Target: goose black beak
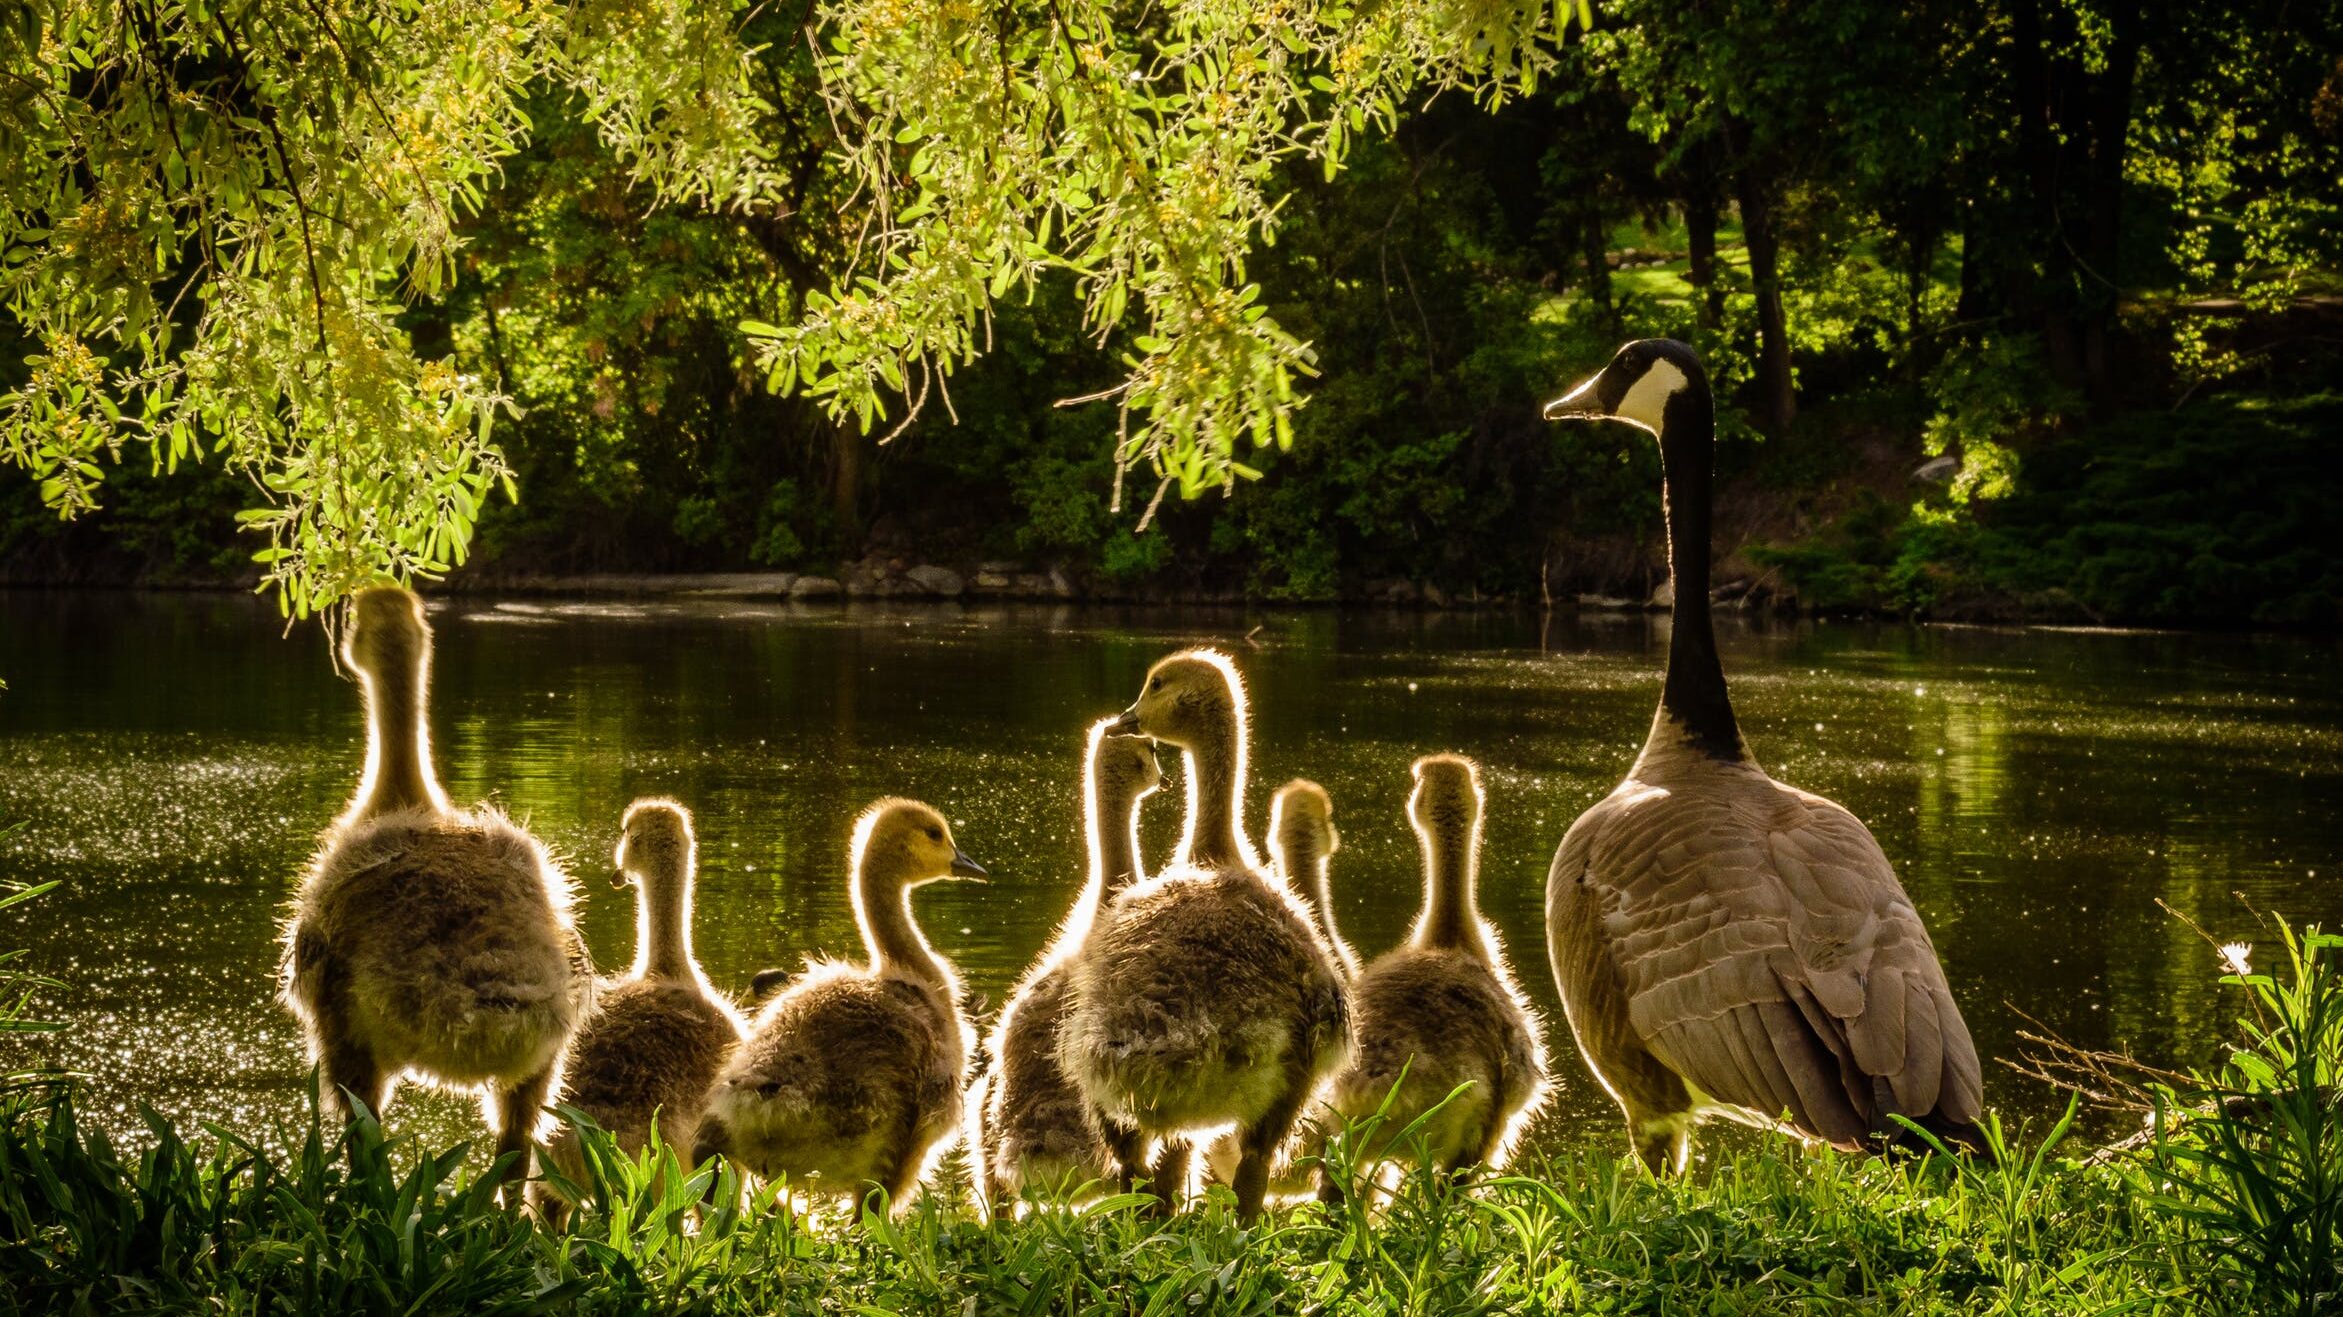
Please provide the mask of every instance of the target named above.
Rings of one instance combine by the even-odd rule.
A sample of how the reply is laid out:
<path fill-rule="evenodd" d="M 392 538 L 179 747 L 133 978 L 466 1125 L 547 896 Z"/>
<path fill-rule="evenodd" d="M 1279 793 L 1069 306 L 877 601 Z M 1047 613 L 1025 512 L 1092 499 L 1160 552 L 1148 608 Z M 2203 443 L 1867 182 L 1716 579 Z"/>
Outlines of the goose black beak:
<path fill-rule="evenodd" d="M 965 880 L 986 881 L 989 872 L 980 864 L 961 850 L 956 849 L 949 873 L 952 878 Z"/>
<path fill-rule="evenodd" d="M 1611 411 L 1601 397 L 1598 386 L 1603 376 L 1599 373 L 1582 383 L 1566 395 L 1547 404 L 1543 410 L 1543 418 L 1547 420 L 1597 419 L 1610 417 Z"/>
<path fill-rule="evenodd" d="M 1132 736 L 1140 734 L 1140 721 L 1136 704 L 1130 708 L 1125 710 L 1115 722 L 1109 725 L 1106 734 L 1120 736 Z"/>

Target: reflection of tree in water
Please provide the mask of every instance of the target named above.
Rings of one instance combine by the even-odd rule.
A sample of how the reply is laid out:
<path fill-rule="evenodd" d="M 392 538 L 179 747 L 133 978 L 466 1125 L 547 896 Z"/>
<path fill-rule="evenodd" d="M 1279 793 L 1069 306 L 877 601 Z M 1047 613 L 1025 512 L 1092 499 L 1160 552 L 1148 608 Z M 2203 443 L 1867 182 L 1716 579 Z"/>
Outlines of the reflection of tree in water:
<path fill-rule="evenodd" d="M 2131 963 L 2141 981 L 2137 995 L 2127 993 L 2112 1009 L 2123 1012 L 2110 1021 L 2113 1038 L 2129 1042 L 2144 1058 L 2162 1063 L 2208 1064 L 2215 1060 L 2241 1000 L 2226 996 L 2217 981 L 2221 969 L 2217 952 L 2196 930 L 2257 943 L 2271 940 L 2249 929 L 2251 916 L 2235 895 L 2248 880 L 2237 834 L 2212 824 L 2202 803 L 2183 798 L 2173 801 L 2163 845 L 2140 857 L 2141 875 L 2172 913 L 2158 909 L 2139 931 L 2140 954 Z"/>

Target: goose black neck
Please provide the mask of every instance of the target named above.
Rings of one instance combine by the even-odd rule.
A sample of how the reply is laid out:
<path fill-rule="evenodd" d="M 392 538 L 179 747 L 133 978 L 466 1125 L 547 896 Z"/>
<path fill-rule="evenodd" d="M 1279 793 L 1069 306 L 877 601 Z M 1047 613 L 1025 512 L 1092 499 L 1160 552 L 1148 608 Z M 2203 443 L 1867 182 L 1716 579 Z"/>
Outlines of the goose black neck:
<path fill-rule="evenodd" d="M 1671 643 L 1661 704 L 1696 747 L 1713 758 L 1731 763 L 1742 759 L 1741 740 L 1723 676 L 1710 610 L 1714 425 L 1713 401 L 1704 381 L 1696 379 L 1673 395 L 1666 406 L 1659 437 L 1663 463 L 1663 493 L 1673 594 Z"/>

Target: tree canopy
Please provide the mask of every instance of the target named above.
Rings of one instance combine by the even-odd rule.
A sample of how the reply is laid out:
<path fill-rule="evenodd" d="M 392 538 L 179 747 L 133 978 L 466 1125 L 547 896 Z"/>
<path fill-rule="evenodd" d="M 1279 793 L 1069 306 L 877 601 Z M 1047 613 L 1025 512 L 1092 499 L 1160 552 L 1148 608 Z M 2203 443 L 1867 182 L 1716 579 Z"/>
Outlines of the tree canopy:
<path fill-rule="evenodd" d="M 1284 444 L 1310 349 L 1265 313 L 1246 261 L 1279 227 L 1278 161 L 1301 154 L 1334 169 L 1357 134 L 1388 123 L 1423 88 L 1468 85 L 1494 99 L 1536 80 L 1554 13 L 1541 4 L 1406 0 L 1365 6 L 1201 3 L 1135 10 L 1091 0 L 996 6 L 833 0 L 761 32 L 807 46 L 829 159 L 804 153 L 759 75 L 756 8 L 675 0 L 477 5 L 456 0 L 32 0 L 0 27 L 0 247 L 7 308 L 35 347 L 28 378 L 0 403 L 0 444 L 61 514 L 94 506 L 107 459 L 142 444 L 164 468 L 209 454 L 250 477 L 261 497 L 242 517 L 269 541 L 259 556 L 289 610 L 306 613 L 375 573 L 430 574 L 463 561 L 480 505 L 513 478 L 493 435 L 510 396 L 448 356 L 419 353 L 402 314 L 461 280 L 461 229 L 532 132 L 531 99 L 566 98 L 640 190 L 749 217 L 784 217 L 816 196 L 802 175 L 820 169 L 842 176 L 818 197 L 857 218 L 835 279 L 752 323 L 773 386 L 804 391 L 865 428 L 950 400 L 947 377 L 987 342 L 994 303 L 1061 269 L 1076 279 L 1087 325 L 1103 337 L 1136 316 L 1126 376 L 1096 391 L 1123 408 L 1119 454 L 1190 496 L 1243 474 L 1242 445 Z"/>
<path fill-rule="evenodd" d="M 2343 6 L 2257 0 L 2177 9 L 2116 0 L 1504 3 L 1224 6 L 584 3 L 504 6 L 383 0 L 111 5 L 34 0 L 0 31 L 0 449 L 35 490 L 0 507 L 0 565 L 104 551 L 216 570 L 234 508 L 289 610 L 312 610 L 375 573 L 436 575 L 475 554 L 534 571 L 771 566 L 831 572 L 858 555 L 1039 562 L 1120 590 L 1356 599 L 1402 579 L 1457 595 L 1648 589 L 1659 559 L 1649 462 L 1597 430 L 1541 427 L 1534 403 L 1628 337 L 1667 333 L 1700 347 L 1721 390 L 1727 572 L 1818 601 L 1910 610 L 1998 590 L 2104 613 L 2292 618 L 2329 610 L 2316 567 L 2214 529 L 2297 504 L 2247 463 L 2175 532 L 2148 464 L 2305 450 L 2327 407 L 2288 405 L 2330 374 L 2343 273 Z M 2089 535 L 2038 512 L 2092 507 Z M 1906 478 L 1931 455 L 1947 485 Z"/>

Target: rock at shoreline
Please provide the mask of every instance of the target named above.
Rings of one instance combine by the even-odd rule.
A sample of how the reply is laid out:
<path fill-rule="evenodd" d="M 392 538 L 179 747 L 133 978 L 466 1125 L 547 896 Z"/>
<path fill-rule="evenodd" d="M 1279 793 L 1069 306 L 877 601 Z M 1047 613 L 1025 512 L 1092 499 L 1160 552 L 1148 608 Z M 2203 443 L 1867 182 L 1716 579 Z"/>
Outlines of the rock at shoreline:
<path fill-rule="evenodd" d="M 936 597 L 951 598 L 959 596 L 965 588 L 962 578 L 956 573 L 947 569 L 930 565 L 911 567 L 904 576 L 925 593 Z"/>
<path fill-rule="evenodd" d="M 845 590 L 837 579 L 817 576 L 803 576 L 796 579 L 790 590 L 790 598 L 801 600 L 838 598 Z"/>
<path fill-rule="evenodd" d="M 683 593 L 697 596 L 723 598 L 788 598 L 799 578 L 794 572 L 776 572 L 756 574 L 712 574 L 698 578 L 678 578 L 677 583 Z"/>

